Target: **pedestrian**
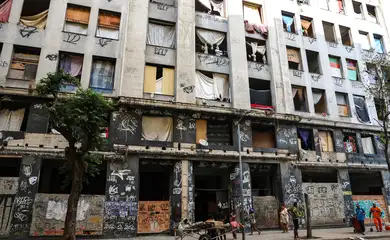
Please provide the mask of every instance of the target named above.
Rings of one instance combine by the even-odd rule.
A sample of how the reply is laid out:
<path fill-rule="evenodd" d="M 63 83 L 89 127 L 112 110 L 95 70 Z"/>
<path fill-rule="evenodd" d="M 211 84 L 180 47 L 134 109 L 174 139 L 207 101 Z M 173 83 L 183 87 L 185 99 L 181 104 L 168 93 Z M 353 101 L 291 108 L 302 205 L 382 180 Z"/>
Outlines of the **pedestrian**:
<path fill-rule="evenodd" d="M 382 219 L 381 219 L 383 211 L 379 207 L 378 208 L 374 202 L 373 205 L 371 209 L 370 210 L 370 219 L 372 215 L 374 219 L 374 224 L 375 224 L 377 232 L 382 232 Z"/>
<path fill-rule="evenodd" d="M 364 226 L 365 214 L 366 214 L 364 210 L 364 209 L 361 208 L 359 204 L 357 204 L 356 207 L 356 216 L 358 221 L 363 235 L 365 235 L 365 224 Z"/>
<path fill-rule="evenodd" d="M 251 208 L 249 212 L 250 213 L 250 217 L 251 231 L 250 235 L 253 235 L 253 230 L 257 231 L 260 236 L 261 232 L 261 231 L 258 230 L 255 225 L 256 225 L 255 212 L 253 208 Z"/>
<path fill-rule="evenodd" d="M 230 223 L 232 227 L 232 231 L 233 239 L 237 239 L 237 232 L 239 228 L 244 228 L 244 226 L 240 223 L 237 221 L 236 222 L 236 217 L 233 213 L 230 219 Z"/>
<path fill-rule="evenodd" d="M 292 207 L 287 211 L 291 214 L 294 226 L 294 240 L 299 239 L 298 231 L 299 227 L 299 216 L 298 203 L 296 202 L 294 202 L 293 207 Z"/>
<path fill-rule="evenodd" d="M 284 203 L 283 203 L 281 208 L 280 215 L 280 221 L 282 226 L 283 232 L 284 233 L 288 233 L 289 217 L 288 211 Z"/>

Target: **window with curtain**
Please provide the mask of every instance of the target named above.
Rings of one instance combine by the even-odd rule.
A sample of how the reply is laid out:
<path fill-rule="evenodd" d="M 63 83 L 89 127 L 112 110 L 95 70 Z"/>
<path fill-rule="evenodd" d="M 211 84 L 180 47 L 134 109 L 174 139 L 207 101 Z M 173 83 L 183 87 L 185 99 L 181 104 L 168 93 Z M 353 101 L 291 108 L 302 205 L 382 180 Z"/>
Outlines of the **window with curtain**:
<path fill-rule="evenodd" d="M 377 67 L 375 64 L 366 63 L 366 71 L 363 72 L 363 75 L 365 83 L 372 84 L 376 84 L 376 79 L 377 79 L 376 75 Z"/>
<path fill-rule="evenodd" d="M 307 101 L 306 88 L 302 87 L 297 87 L 293 86 L 292 89 L 292 93 L 294 105 L 294 109 L 297 111 L 299 111 L 308 112 Z"/>
<path fill-rule="evenodd" d="M 220 56 L 227 56 L 227 48 L 226 33 L 221 32 L 213 31 L 197 28 L 196 31 L 196 52 L 200 52 L 206 54 L 210 54 Z"/>
<path fill-rule="evenodd" d="M 339 57 L 329 56 L 329 60 L 331 69 L 332 76 L 335 77 L 342 78 L 343 76 L 341 66 L 341 59 Z"/>
<path fill-rule="evenodd" d="M 361 138 L 362 146 L 364 155 L 365 154 L 376 154 L 375 148 L 373 142 L 374 144 L 373 139 L 375 139 L 371 136 L 366 136 L 362 135 Z"/>
<path fill-rule="evenodd" d="M 80 6 L 78 5 L 68 4 L 66 12 L 65 22 L 64 27 L 64 31 L 67 32 L 80 34 L 85 35 L 87 35 L 90 15 L 90 8 L 88 7 Z"/>
<path fill-rule="evenodd" d="M 12 6 L 12 4 L 13 0 L 5 0 L 4 2 L 0 3 L 0 23 L 8 22 Z"/>
<path fill-rule="evenodd" d="M 353 97 L 356 111 L 357 117 L 359 121 L 364 122 L 370 122 L 370 118 L 368 112 L 365 100 L 366 99 L 362 96 L 354 95 Z"/>
<path fill-rule="evenodd" d="M 174 48 L 175 46 L 175 27 L 171 25 L 166 25 L 151 23 L 149 23 L 148 26 L 147 43 L 148 45 L 159 46 L 170 48 Z"/>
<path fill-rule="evenodd" d="M 227 121 L 214 121 L 210 120 L 198 119 L 196 122 L 196 143 L 199 144 L 201 140 L 206 140 L 210 145 L 219 146 L 227 146 L 233 144 L 232 137 L 232 124 Z"/>
<path fill-rule="evenodd" d="M 83 55 L 70 53 L 62 52 L 59 55 L 59 62 L 58 69 L 63 71 L 80 80 L 81 78 L 83 63 Z M 72 84 L 66 84 L 62 87 L 61 91 L 72 91 L 76 90 L 76 86 Z"/>
<path fill-rule="evenodd" d="M 319 138 L 320 144 L 321 152 L 334 152 L 334 145 L 333 140 L 332 133 L 328 131 L 318 131 Z"/>
<path fill-rule="evenodd" d="M 14 53 L 12 59 L 11 65 L 7 77 L 11 79 L 28 80 L 32 81 L 35 80 L 40 56 L 40 49 L 27 47 L 15 46 Z"/>
<path fill-rule="evenodd" d="M 298 144 L 300 149 L 307 150 L 315 150 L 315 146 L 314 142 L 313 131 L 314 130 L 310 129 L 297 128 L 298 136 Z"/>
<path fill-rule="evenodd" d="M 120 13 L 103 10 L 99 10 L 98 24 L 96 33 L 96 37 L 117 40 L 119 39 L 119 32 L 121 15 Z"/>
<path fill-rule="evenodd" d="M 251 107 L 254 108 L 265 110 L 271 110 L 275 108 L 272 105 L 272 99 L 270 87 L 270 83 L 269 81 L 250 78 L 249 81 L 250 91 L 250 95 Z"/>
<path fill-rule="evenodd" d="M 197 11 L 203 12 L 209 14 L 218 16 L 225 17 L 225 0 L 196 0 L 195 4 L 196 10 Z M 157 0 L 160 1 L 162 0 Z"/>
<path fill-rule="evenodd" d="M 383 54 L 385 52 L 384 49 L 383 44 L 383 40 L 382 36 L 376 35 L 374 35 L 375 46 L 375 50 L 378 54 L 379 53 Z"/>
<path fill-rule="evenodd" d="M 312 24 L 313 22 L 314 21 L 310 18 L 305 17 L 301 16 L 301 21 L 302 31 L 303 35 L 312 38 L 314 38 L 314 33 Z"/>
<path fill-rule="evenodd" d="M 208 73 L 204 72 L 196 71 L 196 82 L 195 89 L 196 97 L 201 99 L 212 100 L 216 100 L 221 101 L 230 102 L 230 90 L 229 79 L 228 75 L 216 73 Z"/>
<path fill-rule="evenodd" d="M 349 96 L 345 93 L 342 93 L 336 92 L 336 100 L 338 108 L 338 112 L 339 116 L 348 117 L 349 115 L 349 110 L 347 96 Z"/>
<path fill-rule="evenodd" d="M 282 19 L 284 30 L 290 33 L 296 33 L 294 17 L 294 14 L 282 12 Z"/>
<path fill-rule="evenodd" d="M 346 59 L 348 71 L 348 79 L 352 81 L 356 81 L 359 80 L 358 77 L 358 67 L 357 62 L 356 60 Z"/>
<path fill-rule="evenodd" d="M 21 108 L 23 109 L 14 109 L 16 110 L 4 109 L 0 110 L 0 131 L 20 131 L 25 114 L 25 108 Z"/>
<path fill-rule="evenodd" d="M 171 117 L 165 117 L 147 116 L 143 116 L 142 119 L 142 140 L 150 141 L 167 142 L 171 142 L 173 139 L 173 118 Z"/>
<path fill-rule="evenodd" d="M 371 45 L 369 37 L 369 34 L 366 32 L 359 31 L 359 42 L 362 48 L 362 49 L 366 50 L 370 50 L 371 49 Z"/>
<path fill-rule="evenodd" d="M 258 40 L 247 38 L 246 37 L 246 41 L 247 59 L 249 61 L 258 62 L 263 64 L 267 64 L 266 44 L 266 43 L 267 42 Z"/>
<path fill-rule="evenodd" d="M 327 107 L 326 102 L 325 91 L 324 90 L 314 89 L 312 91 L 314 107 L 315 111 L 315 113 L 326 114 L 327 112 Z"/>
<path fill-rule="evenodd" d="M 300 50 L 297 48 L 295 48 L 287 47 L 287 56 L 289 67 L 289 69 L 300 70 L 301 70 L 301 59 Z"/>
<path fill-rule="evenodd" d="M 114 82 L 115 66 L 115 60 L 113 59 L 94 58 L 92 63 L 92 67 L 90 83 L 90 88 L 98 92 L 105 93 L 112 93 L 113 89 Z"/>
<path fill-rule="evenodd" d="M 145 93 L 149 93 L 165 95 L 173 96 L 174 94 L 174 78 L 175 70 L 172 68 L 170 68 L 159 66 L 146 65 L 145 68 L 144 91 Z"/>
<path fill-rule="evenodd" d="M 268 29 L 263 23 L 262 14 L 262 10 L 261 6 L 247 3 L 244 3 L 244 10 L 243 8 L 244 16 L 245 31 L 252 34 L 256 32 L 260 34 L 265 38 L 268 38 Z"/>

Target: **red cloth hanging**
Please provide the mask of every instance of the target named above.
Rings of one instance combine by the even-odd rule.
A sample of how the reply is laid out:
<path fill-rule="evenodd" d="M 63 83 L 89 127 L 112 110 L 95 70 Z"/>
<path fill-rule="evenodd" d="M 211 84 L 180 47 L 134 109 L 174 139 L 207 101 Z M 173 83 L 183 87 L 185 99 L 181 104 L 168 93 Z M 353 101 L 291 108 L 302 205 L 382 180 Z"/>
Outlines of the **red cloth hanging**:
<path fill-rule="evenodd" d="M 0 7 L 0 22 L 8 22 L 12 6 L 12 0 L 7 0 L 1 4 Z"/>

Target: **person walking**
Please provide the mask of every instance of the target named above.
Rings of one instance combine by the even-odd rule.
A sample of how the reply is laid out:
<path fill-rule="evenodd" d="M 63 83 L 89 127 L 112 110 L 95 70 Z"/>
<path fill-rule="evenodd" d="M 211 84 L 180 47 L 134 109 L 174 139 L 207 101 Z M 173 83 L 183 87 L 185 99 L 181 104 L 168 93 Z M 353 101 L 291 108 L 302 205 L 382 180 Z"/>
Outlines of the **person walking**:
<path fill-rule="evenodd" d="M 370 219 L 373 215 L 374 223 L 376 227 L 377 232 L 382 232 L 382 219 L 381 219 L 383 211 L 379 207 L 378 208 L 374 202 L 373 205 L 370 210 Z"/>
<path fill-rule="evenodd" d="M 299 216 L 298 203 L 296 202 L 294 202 L 293 207 L 292 207 L 287 211 L 291 214 L 294 226 L 294 240 L 299 239 L 298 231 L 299 227 Z"/>
<path fill-rule="evenodd" d="M 233 239 L 237 239 L 237 232 L 239 229 L 240 228 L 244 228 L 244 226 L 240 223 L 237 221 L 236 220 L 236 215 L 234 214 L 232 214 L 230 219 L 230 223 L 232 227 L 232 231 Z"/>
<path fill-rule="evenodd" d="M 280 221 L 282 226 L 283 232 L 284 233 L 288 233 L 289 218 L 289 214 L 287 209 L 284 203 L 283 203 L 281 208 L 280 215 Z"/>
<path fill-rule="evenodd" d="M 364 225 L 365 215 L 366 214 L 364 210 L 364 209 L 361 208 L 359 204 L 356 205 L 356 211 L 355 209 L 357 219 L 359 223 L 361 230 L 362 234 L 365 235 L 365 223 Z"/>
<path fill-rule="evenodd" d="M 256 225 L 255 212 L 253 208 L 251 208 L 249 212 L 250 212 L 250 217 L 251 231 L 250 235 L 253 235 L 253 232 L 254 230 L 258 232 L 259 236 L 261 233 L 262 232 L 258 230 L 255 225 Z"/>

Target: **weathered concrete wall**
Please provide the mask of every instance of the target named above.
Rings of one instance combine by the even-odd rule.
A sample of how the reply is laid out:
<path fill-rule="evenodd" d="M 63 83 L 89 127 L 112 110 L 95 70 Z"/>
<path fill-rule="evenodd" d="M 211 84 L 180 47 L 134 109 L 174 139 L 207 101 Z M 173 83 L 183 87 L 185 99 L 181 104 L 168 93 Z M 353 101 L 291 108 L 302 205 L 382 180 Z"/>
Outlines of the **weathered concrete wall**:
<path fill-rule="evenodd" d="M 69 194 L 37 194 L 33 208 L 33 218 L 30 230 L 30 236 L 51 236 L 62 235 L 64 226 L 67 208 Z M 95 195 L 82 195 L 80 198 L 77 209 L 76 235 L 102 235 L 103 225 L 104 204 L 105 196 Z"/>
<path fill-rule="evenodd" d="M 344 204 L 344 210 L 345 220 L 346 225 L 349 225 L 350 223 L 349 219 L 354 215 L 354 213 L 352 195 L 350 180 L 348 170 L 344 169 L 340 169 L 339 171 L 338 169 L 338 182 L 340 183 L 342 192 L 343 192 Z"/>
<path fill-rule="evenodd" d="M 248 227 L 250 222 L 249 221 L 249 211 L 252 205 L 251 190 L 251 184 L 250 169 L 248 163 L 242 163 L 242 172 L 243 176 L 242 177 L 243 187 L 242 191 L 243 197 L 243 203 L 240 197 L 241 193 L 240 182 L 241 182 L 239 165 L 237 165 L 232 169 L 232 173 L 230 173 L 230 177 L 232 188 L 232 196 L 231 194 L 233 205 L 231 207 L 233 211 L 244 225 Z M 244 212 L 244 220 L 240 219 L 240 211 L 243 206 Z"/>
<path fill-rule="evenodd" d="M 359 204 L 361 208 L 365 210 L 366 214 L 366 218 L 368 218 L 369 217 L 370 209 L 374 203 L 385 212 L 382 216 L 385 222 L 388 222 L 388 212 L 386 208 L 386 204 L 385 199 L 382 195 L 353 195 L 352 197 L 353 201 L 354 209 L 356 209 L 356 205 Z"/>
<path fill-rule="evenodd" d="M 343 224 L 344 214 L 344 201 L 342 192 L 341 187 L 338 183 L 303 183 L 302 186 L 303 192 L 308 194 L 311 205 L 311 209 L 312 225 L 336 225 Z"/>
<path fill-rule="evenodd" d="M 0 237 L 4 237 L 8 236 L 11 224 L 12 214 L 16 193 L 18 189 L 18 184 L 19 178 L 17 177 L 0 177 Z"/>
<path fill-rule="evenodd" d="M 144 233 L 159 233 L 164 232 L 169 230 L 170 226 L 170 219 L 171 215 L 170 202 L 168 201 L 139 201 L 138 221 L 137 234 Z"/>
<path fill-rule="evenodd" d="M 256 226 L 259 228 L 275 228 L 279 226 L 279 216 L 278 211 L 280 207 L 279 205 L 279 201 L 273 196 L 254 196 L 253 199 L 253 206 L 255 210 L 256 222 Z"/>

